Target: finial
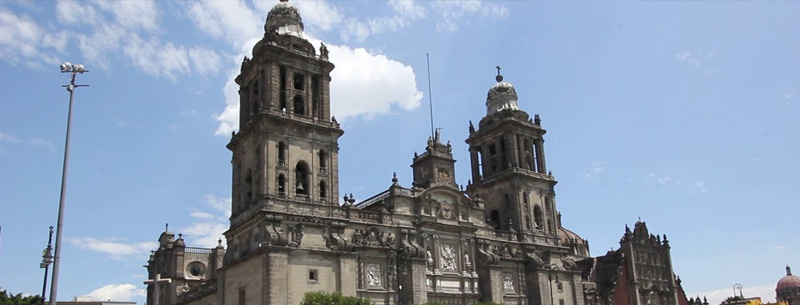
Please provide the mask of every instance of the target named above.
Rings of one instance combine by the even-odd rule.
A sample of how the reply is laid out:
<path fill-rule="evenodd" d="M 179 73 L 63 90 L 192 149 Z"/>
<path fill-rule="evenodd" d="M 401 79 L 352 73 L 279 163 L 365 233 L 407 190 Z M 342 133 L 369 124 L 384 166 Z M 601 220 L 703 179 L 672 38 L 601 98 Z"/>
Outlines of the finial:
<path fill-rule="evenodd" d="M 393 172 L 393 176 L 392 181 L 393 183 L 397 183 L 398 182 L 398 178 L 397 177 L 396 172 Z"/>
<path fill-rule="evenodd" d="M 167 222 L 165 225 L 165 232 L 168 232 L 168 228 L 169 224 Z"/>
<path fill-rule="evenodd" d="M 791 270 L 789 265 L 786 265 L 786 269 L 785 267 L 787 275 L 787 276 L 791 276 L 792 275 Z"/>
<path fill-rule="evenodd" d="M 218 240 L 218 246 L 221 246 L 222 241 L 221 236 Z"/>
<path fill-rule="evenodd" d="M 497 72 L 496 80 L 497 82 L 501 82 L 503 81 L 503 77 L 500 73 L 501 68 L 498 64 L 498 66 L 496 66 Z"/>
<path fill-rule="evenodd" d="M 636 217 L 638 218 L 638 222 L 641 222 L 641 217 Z"/>
<path fill-rule="evenodd" d="M 182 233 L 179 232 L 178 237 L 179 235 L 179 239 L 182 239 Z"/>
<path fill-rule="evenodd" d="M 280 0 L 280 2 L 288 2 L 288 0 Z"/>

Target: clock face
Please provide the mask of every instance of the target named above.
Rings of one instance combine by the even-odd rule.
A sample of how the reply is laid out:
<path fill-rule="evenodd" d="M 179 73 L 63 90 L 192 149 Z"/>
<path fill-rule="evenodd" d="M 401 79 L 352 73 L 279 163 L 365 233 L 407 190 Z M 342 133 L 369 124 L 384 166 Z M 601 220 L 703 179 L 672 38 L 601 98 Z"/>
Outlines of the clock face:
<path fill-rule="evenodd" d="M 438 171 L 438 181 L 443 183 L 444 182 L 449 182 L 451 177 L 449 172 L 447 169 L 443 168 L 439 168 Z"/>
<path fill-rule="evenodd" d="M 192 262 L 187 266 L 188 272 L 191 276 L 196 277 L 200 277 L 204 275 L 205 271 L 205 265 L 199 262 Z"/>

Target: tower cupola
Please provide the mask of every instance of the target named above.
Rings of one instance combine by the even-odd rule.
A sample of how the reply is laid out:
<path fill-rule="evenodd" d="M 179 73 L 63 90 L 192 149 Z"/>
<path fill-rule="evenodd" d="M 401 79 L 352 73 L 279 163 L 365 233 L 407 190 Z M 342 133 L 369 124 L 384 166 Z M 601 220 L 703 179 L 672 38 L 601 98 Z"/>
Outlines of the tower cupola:
<path fill-rule="evenodd" d="M 266 33 L 276 33 L 280 35 L 291 35 L 300 38 L 304 38 L 303 33 L 304 27 L 298 9 L 292 4 L 285 0 L 282 0 L 269 11 L 264 29 Z"/>
<path fill-rule="evenodd" d="M 507 109 L 516 110 L 520 110 L 518 106 L 518 96 L 512 84 L 503 80 L 503 77 L 500 73 L 500 68 L 498 65 L 498 74 L 496 78 L 497 83 L 489 89 L 486 102 L 487 110 L 487 116 L 494 113 Z"/>

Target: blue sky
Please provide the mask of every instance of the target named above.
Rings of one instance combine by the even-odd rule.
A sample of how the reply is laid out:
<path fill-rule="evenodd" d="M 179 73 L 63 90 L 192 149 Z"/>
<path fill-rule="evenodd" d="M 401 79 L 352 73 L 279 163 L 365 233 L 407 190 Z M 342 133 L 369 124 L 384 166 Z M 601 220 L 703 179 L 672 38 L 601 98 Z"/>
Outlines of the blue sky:
<path fill-rule="evenodd" d="M 788 264 L 800 266 L 797 223 L 800 174 L 800 56 L 800 1 L 607 1 L 599 2 L 523 1 L 496 2 L 480 1 L 293 1 L 300 9 L 310 41 L 328 43 L 334 65 L 332 88 L 333 112 L 346 131 L 340 142 L 340 191 L 361 200 L 387 188 L 395 171 L 402 185 L 410 186 L 410 162 L 415 151 L 422 151 L 430 132 L 425 54 L 429 52 L 435 125 L 443 128 L 442 137 L 453 142 L 458 182 L 465 185 L 470 174 L 465 140 L 469 121 L 477 122 L 485 113 L 485 98 L 499 65 L 520 96 L 520 108 L 543 119 L 548 167 L 560 182 L 555 189 L 564 225 L 589 240 L 593 256 L 617 246 L 625 225 L 642 218 L 654 233 L 666 234 L 671 241 L 674 268 L 689 295 L 708 295 L 713 304 L 728 296 L 734 283 L 742 283 L 745 295 L 774 300 L 774 286 Z M 69 80 L 57 70 L 62 61 L 84 64 L 92 72 L 78 76 L 78 83 L 92 85 L 77 90 L 74 109 L 59 300 L 87 294 L 97 299 L 134 300 L 142 304 L 146 258 L 167 221 L 172 232 L 182 232 L 190 245 L 213 246 L 226 228 L 230 196 L 230 152 L 224 147 L 237 123 L 237 95 L 233 81 L 242 58 L 262 35 L 266 13 L 277 1 L 134 1 L 0 1 L 0 68 L 4 94 L 0 106 L 0 286 L 12 292 L 39 294 L 43 272 L 38 266 L 50 226 L 56 223 L 68 95 L 61 86 Z"/>

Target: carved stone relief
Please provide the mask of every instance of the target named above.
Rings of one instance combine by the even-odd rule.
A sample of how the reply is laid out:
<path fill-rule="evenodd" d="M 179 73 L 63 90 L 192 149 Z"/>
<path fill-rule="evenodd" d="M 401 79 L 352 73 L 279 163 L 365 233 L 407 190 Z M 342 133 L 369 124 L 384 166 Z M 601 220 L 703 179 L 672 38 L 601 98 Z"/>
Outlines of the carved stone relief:
<path fill-rule="evenodd" d="M 445 271 L 457 271 L 456 257 L 456 253 L 455 246 L 451 244 L 442 244 L 440 253 L 441 259 L 441 269 Z"/>
<path fill-rule="evenodd" d="M 515 291 L 514 286 L 514 281 L 513 274 L 510 272 L 503 272 L 502 276 L 503 278 L 503 287 L 505 291 Z"/>
<path fill-rule="evenodd" d="M 368 286 L 381 286 L 382 284 L 382 277 L 380 265 L 372 263 L 367 265 L 367 282 Z"/>

